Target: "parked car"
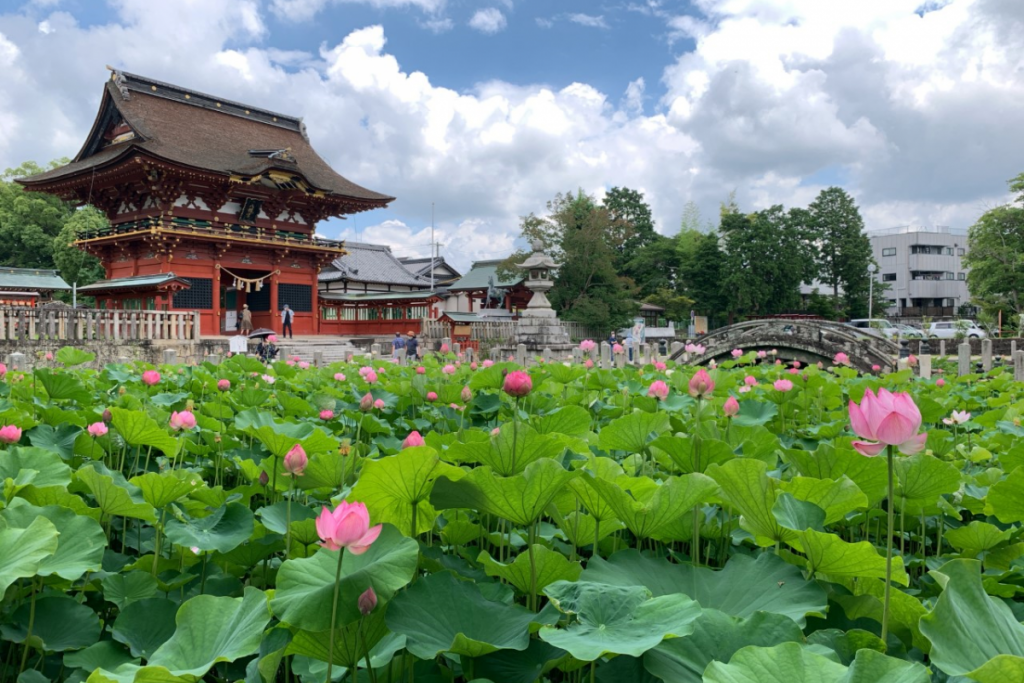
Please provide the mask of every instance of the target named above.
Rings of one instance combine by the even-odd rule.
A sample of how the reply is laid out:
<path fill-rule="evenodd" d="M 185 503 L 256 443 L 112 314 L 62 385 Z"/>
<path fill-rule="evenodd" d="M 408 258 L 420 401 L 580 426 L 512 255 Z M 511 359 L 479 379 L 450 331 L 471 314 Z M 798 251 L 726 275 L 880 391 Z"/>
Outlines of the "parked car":
<path fill-rule="evenodd" d="M 890 339 L 894 339 L 900 336 L 900 329 L 894 324 L 886 319 L 853 319 L 846 324 L 874 335 Z"/>
<path fill-rule="evenodd" d="M 967 320 L 958 320 L 956 321 L 943 321 L 931 323 L 928 329 L 928 336 L 941 339 L 953 339 L 959 336 L 967 338 L 985 338 L 989 335 L 973 321 Z"/>
<path fill-rule="evenodd" d="M 906 339 L 921 339 L 925 338 L 925 334 L 922 330 L 907 324 L 897 324 L 898 330 L 899 328 L 901 338 Z"/>

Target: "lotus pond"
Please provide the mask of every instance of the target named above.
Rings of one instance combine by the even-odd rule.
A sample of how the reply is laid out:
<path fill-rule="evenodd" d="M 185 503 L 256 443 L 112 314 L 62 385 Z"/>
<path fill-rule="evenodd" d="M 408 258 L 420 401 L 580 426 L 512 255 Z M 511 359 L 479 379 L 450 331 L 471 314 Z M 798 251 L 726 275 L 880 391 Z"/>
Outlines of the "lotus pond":
<path fill-rule="evenodd" d="M 109 683 L 394 681 L 798 683 L 907 683 L 966 680 L 994 683 L 1024 680 L 1024 428 L 1024 389 L 1005 369 L 936 382 L 904 372 L 868 377 L 844 366 L 789 368 L 744 352 L 705 375 L 671 363 L 609 370 L 568 364 L 461 363 L 454 356 L 426 359 L 421 368 L 362 362 L 320 368 L 234 356 L 217 365 L 83 369 L 91 355 L 68 347 L 30 373 L 7 372 L 0 386 L 0 597 L 0 681 Z"/>

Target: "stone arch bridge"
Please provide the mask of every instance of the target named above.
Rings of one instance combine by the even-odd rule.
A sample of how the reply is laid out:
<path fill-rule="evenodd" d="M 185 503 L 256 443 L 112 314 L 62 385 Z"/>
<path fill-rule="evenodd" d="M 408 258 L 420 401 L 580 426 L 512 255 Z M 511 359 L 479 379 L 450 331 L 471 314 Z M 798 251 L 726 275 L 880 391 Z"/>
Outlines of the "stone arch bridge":
<path fill-rule="evenodd" d="M 885 372 L 894 369 L 899 352 L 899 345 L 870 332 L 832 321 L 809 319 L 772 318 L 742 322 L 717 329 L 698 340 L 707 349 L 703 355 L 685 360 L 692 365 L 702 365 L 713 359 L 719 361 L 731 359 L 731 351 L 740 347 L 744 352 L 777 349 L 779 359 L 788 360 L 799 360 L 804 363 L 831 362 L 838 351 L 849 355 L 851 366 L 863 372 L 870 372 L 873 365 L 879 365 Z M 686 356 L 682 349 L 672 355 L 672 359 L 679 361 Z"/>

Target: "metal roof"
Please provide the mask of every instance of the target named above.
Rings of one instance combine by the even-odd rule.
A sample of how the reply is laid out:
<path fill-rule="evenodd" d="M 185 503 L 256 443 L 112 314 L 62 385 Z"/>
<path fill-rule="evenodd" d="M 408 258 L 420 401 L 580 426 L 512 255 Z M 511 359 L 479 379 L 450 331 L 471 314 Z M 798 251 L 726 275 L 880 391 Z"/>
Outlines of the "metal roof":
<path fill-rule="evenodd" d="M 444 312 L 441 317 L 446 317 L 457 323 L 468 323 L 479 322 L 483 319 L 475 313 L 453 312 Z"/>
<path fill-rule="evenodd" d="M 53 269 L 35 269 L 4 267 L 0 269 L 0 289 L 7 290 L 22 290 L 43 291 L 72 290 L 70 286 Z"/>
<path fill-rule="evenodd" d="M 495 287 L 504 288 L 514 287 L 523 281 L 522 276 L 512 280 L 502 280 L 498 278 L 497 269 L 503 260 L 475 261 L 469 272 L 448 287 L 450 291 L 487 289 L 491 283 L 491 277 Z"/>
<path fill-rule="evenodd" d="M 126 289 L 148 289 L 158 287 L 174 281 L 178 281 L 187 286 L 187 280 L 177 276 L 173 273 L 162 273 L 158 274 L 137 276 L 104 280 L 78 288 L 78 293 L 85 293 Z"/>
<path fill-rule="evenodd" d="M 404 300 L 421 301 L 438 298 L 437 292 L 425 291 L 410 291 L 412 292 L 358 293 L 321 292 L 318 296 L 320 300 L 344 302 L 349 303 L 365 303 L 379 301 L 400 301 Z"/>
<path fill-rule="evenodd" d="M 343 280 L 354 282 L 367 282 L 425 287 L 429 287 L 429 280 L 418 277 L 407 269 L 392 253 L 389 246 L 347 241 L 343 246 L 349 253 L 333 262 L 319 274 L 319 281 L 324 282 Z"/>

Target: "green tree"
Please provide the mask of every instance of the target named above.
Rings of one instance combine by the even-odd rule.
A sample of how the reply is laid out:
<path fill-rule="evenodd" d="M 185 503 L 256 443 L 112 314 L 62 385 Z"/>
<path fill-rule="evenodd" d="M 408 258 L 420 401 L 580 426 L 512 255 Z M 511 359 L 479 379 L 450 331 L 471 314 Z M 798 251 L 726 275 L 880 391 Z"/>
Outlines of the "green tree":
<path fill-rule="evenodd" d="M 636 257 L 641 249 L 657 241 L 659 236 L 656 231 L 650 207 L 644 200 L 643 193 L 627 188 L 613 187 L 607 192 L 603 204 L 611 221 L 608 232 L 610 243 L 617 253 L 616 266 L 621 273 L 631 277 L 639 283 L 642 278 L 631 272 L 629 265 Z"/>
<path fill-rule="evenodd" d="M 104 214 L 92 206 L 84 206 L 73 213 L 54 240 L 52 254 L 53 264 L 67 283 L 76 283 L 80 287 L 97 281 L 105 277 L 105 271 L 100 261 L 95 257 L 78 248 L 74 243 L 79 233 L 101 229 L 108 226 L 108 220 Z"/>
<path fill-rule="evenodd" d="M 558 194 L 547 206 L 548 216 L 528 215 L 522 219 L 521 236 L 527 243 L 539 240 L 545 243 L 548 252 L 559 265 L 554 285 L 548 296 L 556 310 L 563 319 L 581 322 L 603 329 L 612 329 L 627 324 L 637 310 L 632 283 L 616 271 L 618 229 L 606 208 L 598 205 L 593 198 L 580 191 L 576 194 Z M 498 270 L 503 273 L 509 272 L 528 255 L 519 251 L 507 259 Z"/>
<path fill-rule="evenodd" d="M 637 287 L 639 296 L 648 297 L 658 292 L 675 289 L 677 272 L 680 262 L 680 252 L 675 239 L 661 235 L 656 235 L 654 240 L 639 249 L 634 257 L 620 273 L 632 279 Z"/>
<path fill-rule="evenodd" d="M 697 313 L 707 316 L 711 319 L 720 319 L 726 312 L 728 300 L 724 293 L 723 286 L 725 271 L 725 255 L 720 248 L 718 233 L 713 232 L 706 234 L 697 233 L 691 242 L 687 242 L 688 249 L 680 252 L 679 283 L 679 290 L 693 301 L 693 308 Z M 683 319 L 688 319 L 689 315 L 688 311 Z"/>
<path fill-rule="evenodd" d="M 968 250 L 963 262 L 970 270 L 966 280 L 973 301 L 989 313 L 1004 310 L 1004 319 L 1015 318 L 1024 312 L 1024 301 L 1021 297 L 1024 290 L 1024 208 L 1010 204 L 994 208 L 985 212 L 968 231 Z M 1011 189 L 1024 192 L 1024 174 L 1011 181 Z M 1024 194 L 1016 199 L 1018 203 L 1024 204 Z"/>
<path fill-rule="evenodd" d="M 14 267 L 37 268 L 53 268 L 54 240 L 73 213 L 73 208 L 67 203 L 52 195 L 26 191 L 13 179 L 36 174 L 47 170 L 32 162 L 27 162 L 16 168 L 6 170 L 0 177 L 0 265 Z M 67 160 L 51 162 L 49 169 L 64 164 Z"/>
<path fill-rule="evenodd" d="M 866 314 L 869 276 L 867 268 L 872 259 L 870 242 L 864 231 L 864 223 L 856 203 L 850 195 L 840 187 L 830 187 L 821 191 L 808 208 L 809 218 L 809 238 L 813 244 L 817 279 L 831 288 L 833 298 L 839 311 L 853 317 L 859 317 Z"/>

